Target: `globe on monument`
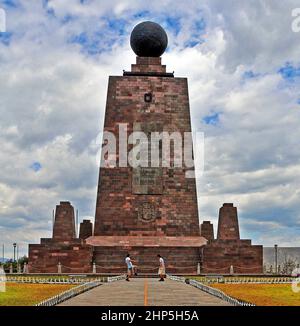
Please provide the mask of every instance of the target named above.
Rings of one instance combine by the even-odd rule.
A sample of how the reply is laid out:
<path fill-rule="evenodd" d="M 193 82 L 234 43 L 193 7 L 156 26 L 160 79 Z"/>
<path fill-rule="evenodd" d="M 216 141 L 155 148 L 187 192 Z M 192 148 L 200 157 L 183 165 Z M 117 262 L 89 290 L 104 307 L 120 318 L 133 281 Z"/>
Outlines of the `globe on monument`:
<path fill-rule="evenodd" d="M 166 33 L 164 29 L 158 24 L 154 22 L 149 21 L 145 21 L 135 26 L 131 34 L 130 43 L 133 50 L 137 56 L 144 57 L 159 57 L 163 54 L 167 47 L 168 43 L 168 38 Z"/>

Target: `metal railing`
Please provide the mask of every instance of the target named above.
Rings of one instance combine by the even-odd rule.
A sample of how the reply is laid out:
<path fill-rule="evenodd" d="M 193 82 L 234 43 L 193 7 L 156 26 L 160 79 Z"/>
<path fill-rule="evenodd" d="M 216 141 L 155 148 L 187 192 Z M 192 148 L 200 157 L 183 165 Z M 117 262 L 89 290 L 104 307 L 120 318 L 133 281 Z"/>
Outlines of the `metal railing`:
<path fill-rule="evenodd" d="M 57 295 L 51 298 L 45 300 L 35 305 L 38 306 L 54 306 L 67 300 L 78 295 L 103 284 L 102 282 L 98 281 L 92 281 L 94 282 L 90 282 L 83 284 L 71 289 Z"/>
<path fill-rule="evenodd" d="M 26 276 L 28 277 L 18 276 L 8 276 L 7 274 L 7 282 L 22 283 L 43 284 L 81 284 L 94 281 L 106 282 L 107 281 L 107 277 L 82 278 L 78 277 L 74 278 L 67 277 L 69 278 L 63 277 L 35 277 Z"/>
<path fill-rule="evenodd" d="M 167 277 L 168 278 L 175 281 L 184 283 L 186 282 L 186 278 L 185 277 L 181 277 L 172 275 L 167 275 L 169 274 L 166 275 Z"/>
<path fill-rule="evenodd" d="M 233 277 L 227 276 L 217 275 L 215 276 L 197 276 L 197 281 L 198 281 L 203 284 L 223 283 L 230 284 L 243 284 L 247 283 L 258 284 L 291 284 L 295 278 L 291 277 L 247 277 L 231 276 Z"/>
<path fill-rule="evenodd" d="M 187 280 L 186 278 L 177 276 L 167 275 L 168 278 L 175 281 L 180 282 L 186 283 L 187 282 L 192 286 L 193 286 L 209 294 L 221 299 L 222 300 L 227 302 L 232 305 L 237 306 L 255 306 L 255 304 L 236 299 L 226 294 L 222 291 L 199 282 L 195 280 Z"/>
<path fill-rule="evenodd" d="M 117 281 L 124 280 L 126 277 L 125 273 L 124 275 L 115 276 L 109 277 L 107 277 L 107 281 L 108 283 Z"/>
<path fill-rule="evenodd" d="M 189 283 L 191 285 L 203 291 L 221 299 L 235 306 L 255 306 L 255 304 L 236 299 L 226 294 L 222 291 L 212 287 L 203 284 L 199 282 L 194 280 L 190 280 Z"/>
<path fill-rule="evenodd" d="M 48 299 L 44 300 L 36 305 L 37 306 L 54 306 L 59 304 L 76 296 L 85 292 L 101 285 L 104 283 L 102 280 L 93 280 L 95 281 L 88 282 L 66 291 Z M 110 282 L 109 283 L 122 280 L 126 277 L 125 275 L 122 275 L 118 276 L 110 277 L 106 278 L 106 282 Z"/>

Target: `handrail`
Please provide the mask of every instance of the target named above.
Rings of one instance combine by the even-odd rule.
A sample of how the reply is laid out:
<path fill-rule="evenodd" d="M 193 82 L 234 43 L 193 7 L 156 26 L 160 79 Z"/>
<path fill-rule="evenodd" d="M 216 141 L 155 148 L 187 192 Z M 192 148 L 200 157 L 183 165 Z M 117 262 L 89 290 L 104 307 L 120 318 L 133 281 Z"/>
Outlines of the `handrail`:
<path fill-rule="evenodd" d="M 226 294 L 222 291 L 218 289 L 210 287 L 199 282 L 194 280 L 190 280 L 189 283 L 191 285 L 203 291 L 221 299 L 235 306 L 255 306 L 255 304 L 248 302 L 243 301 L 232 297 Z"/>
<path fill-rule="evenodd" d="M 255 306 L 255 304 L 236 299 L 226 294 L 222 291 L 203 284 L 195 280 L 191 280 L 187 281 L 184 277 L 180 277 L 171 275 L 167 275 L 168 278 L 175 281 L 181 282 L 185 282 L 203 291 L 221 299 L 235 306 Z"/>
<path fill-rule="evenodd" d="M 66 291 L 48 299 L 41 302 L 35 305 L 36 306 L 54 306 L 69 299 L 87 291 L 91 289 L 101 285 L 103 283 L 99 281 L 95 281 L 93 282 L 89 282 L 78 286 L 72 289 Z"/>
<path fill-rule="evenodd" d="M 99 286 L 103 284 L 104 283 L 100 280 L 96 280 L 94 281 L 88 282 L 66 291 L 48 299 L 44 300 L 36 305 L 37 306 L 54 306 L 67 300 L 85 292 Z M 120 276 L 109 277 L 107 278 L 107 282 L 112 282 L 119 281 L 123 279 L 125 279 L 126 275 L 118 275 Z"/>

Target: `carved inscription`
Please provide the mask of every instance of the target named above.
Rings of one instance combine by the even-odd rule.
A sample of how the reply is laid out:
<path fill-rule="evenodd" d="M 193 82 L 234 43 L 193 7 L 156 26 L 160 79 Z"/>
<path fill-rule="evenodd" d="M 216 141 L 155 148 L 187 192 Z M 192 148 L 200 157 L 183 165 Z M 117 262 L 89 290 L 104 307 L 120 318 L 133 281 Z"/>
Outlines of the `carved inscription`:
<path fill-rule="evenodd" d="M 141 204 L 138 209 L 138 219 L 144 222 L 151 222 L 155 220 L 156 218 L 156 210 L 154 204 L 146 202 L 145 202 Z"/>
<path fill-rule="evenodd" d="M 162 170 L 161 168 L 148 168 L 141 167 L 133 169 L 132 188 L 132 192 L 135 194 L 161 194 L 163 193 Z"/>

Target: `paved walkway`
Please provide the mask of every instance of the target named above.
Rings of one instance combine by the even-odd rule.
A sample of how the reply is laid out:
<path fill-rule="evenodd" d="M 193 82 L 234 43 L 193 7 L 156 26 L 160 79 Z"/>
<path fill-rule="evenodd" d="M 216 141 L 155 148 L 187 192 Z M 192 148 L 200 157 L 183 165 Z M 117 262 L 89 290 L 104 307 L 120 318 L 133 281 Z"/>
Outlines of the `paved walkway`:
<path fill-rule="evenodd" d="M 106 283 L 100 286 L 73 298 L 60 304 L 60 306 L 216 306 L 214 305 L 223 306 L 229 305 L 228 303 L 189 285 L 167 279 L 165 282 L 158 282 L 158 280 L 153 278 L 145 279 L 137 278 L 127 282 L 124 280 L 111 283 Z"/>

